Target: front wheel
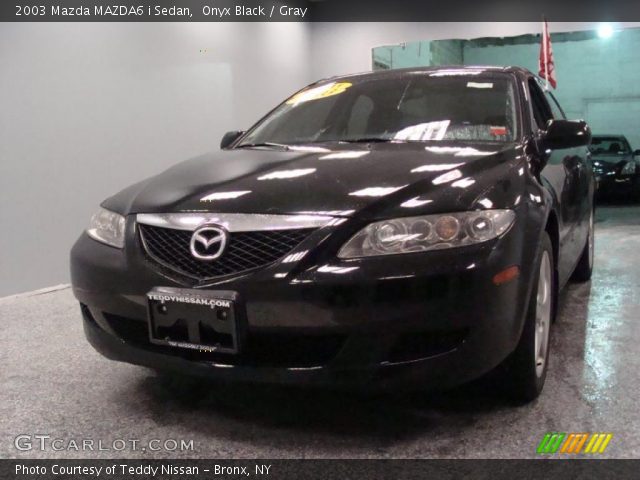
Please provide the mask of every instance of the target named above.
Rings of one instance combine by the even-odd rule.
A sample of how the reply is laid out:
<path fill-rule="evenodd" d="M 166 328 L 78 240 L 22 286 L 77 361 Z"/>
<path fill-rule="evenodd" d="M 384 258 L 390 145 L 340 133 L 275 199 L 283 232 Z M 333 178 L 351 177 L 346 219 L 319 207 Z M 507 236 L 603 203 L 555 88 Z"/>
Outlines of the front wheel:
<path fill-rule="evenodd" d="M 538 259 L 534 287 L 532 291 L 521 337 L 515 350 L 507 359 L 504 364 L 505 370 L 507 394 L 519 403 L 529 402 L 538 397 L 542 390 L 547 375 L 550 340 L 550 330 L 553 317 L 556 285 L 554 271 L 554 261 L 552 246 L 548 234 L 544 233 L 542 241 L 542 249 Z"/>

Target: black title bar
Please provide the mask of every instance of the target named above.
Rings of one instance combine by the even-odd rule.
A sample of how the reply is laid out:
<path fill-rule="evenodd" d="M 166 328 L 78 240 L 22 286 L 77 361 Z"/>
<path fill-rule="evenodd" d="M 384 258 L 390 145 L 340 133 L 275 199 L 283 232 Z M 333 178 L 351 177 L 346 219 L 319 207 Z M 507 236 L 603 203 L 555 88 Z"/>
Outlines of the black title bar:
<path fill-rule="evenodd" d="M 0 21 L 26 22 L 66 22 L 70 21 L 91 22 L 163 22 L 250 22 L 254 21 L 283 22 L 332 22 L 381 21 L 410 22 L 478 21 L 489 22 L 512 21 L 540 21 L 543 15 L 550 21 L 640 21 L 640 3 L 636 0 L 518 0 L 283 0 L 56 0 L 5 0 L 0 3 Z"/>
<path fill-rule="evenodd" d="M 247 22 L 289 22 L 308 21 L 311 13 L 310 1 L 302 0 L 275 1 L 271 0 L 115 0 L 110 1 L 100 0 L 8 0 L 0 3 L 0 21 L 59 22 L 77 21 L 82 22 Z"/>
<path fill-rule="evenodd" d="M 640 465 L 640 460 L 427 460 L 271 460 L 267 459 L 247 460 L 131 460 L 121 459 L 99 460 L 6 460 L 0 460 L 0 478 L 31 480 L 67 479 L 82 480 L 142 480 L 146 479 L 167 480 L 189 479 L 196 480 L 217 480 L 249 478 L 267 480 L 293 479 L 298 480 L 326 480 L 331 479 L 350 480 L 417 479 L 458 480 L 462 479 L 523 480 L 546 478 L 568 479 L 621 480 L 636 478 Z"/>

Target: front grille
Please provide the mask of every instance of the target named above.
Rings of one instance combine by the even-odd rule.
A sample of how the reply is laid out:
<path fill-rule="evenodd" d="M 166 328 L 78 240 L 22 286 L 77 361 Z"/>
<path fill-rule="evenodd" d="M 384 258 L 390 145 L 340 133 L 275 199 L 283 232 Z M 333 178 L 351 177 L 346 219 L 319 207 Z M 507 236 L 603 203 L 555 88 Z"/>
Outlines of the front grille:
<path fill-rule="evenodd" d="M 225 251 L 221 257 L 213 261 L 204 261 L 196 259 L 191 255 L 189 246 L 192 232 L 188 231 L 139 224 L 142 243 L 148 255 L 157 262 L 181 274 L 200 280 L 204 280 L 226 275 L 239 273 L 265 266 L 281 258 L 291 251 L 310 235 L 315 229 L 296 229 L 267 231 L 235 232 L 230 234 L 229 240 Z"/>

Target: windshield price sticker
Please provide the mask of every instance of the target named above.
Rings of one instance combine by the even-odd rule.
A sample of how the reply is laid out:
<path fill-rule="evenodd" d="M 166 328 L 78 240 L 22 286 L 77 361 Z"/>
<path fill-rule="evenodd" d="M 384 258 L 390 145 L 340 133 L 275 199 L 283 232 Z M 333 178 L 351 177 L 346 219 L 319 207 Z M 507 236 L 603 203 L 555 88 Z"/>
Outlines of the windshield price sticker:
<path fill-rule="evenodd" d="M 342 93 L 352 86 L 352 84 L 348 82 L 333 82 L 328 84 L 302 91 L 292 97 L 285 103 L 295 105 L 309 101 L 329 97 Z"/>

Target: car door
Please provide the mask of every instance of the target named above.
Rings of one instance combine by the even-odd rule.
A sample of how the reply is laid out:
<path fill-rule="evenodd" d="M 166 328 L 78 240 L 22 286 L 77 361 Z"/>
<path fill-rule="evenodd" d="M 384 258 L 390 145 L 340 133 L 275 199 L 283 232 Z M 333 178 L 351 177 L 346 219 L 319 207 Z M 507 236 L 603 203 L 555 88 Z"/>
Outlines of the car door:
<path fill-rule="evenodd" d="M 559 252 L 557 262 L 560 285 L 564 284 L 569 277 L 581 252 L 582 247 L 586 238 L 582 231 L 583 199 L 584 194 L 581 179 L 583 171 L 586 167 L 586 158 L 581 157 L 581 151 L 587 147 L 560 149 L 545 152 L 548 156 L 546 165 L 542 172 L 542 180 L 554 192 L 559 204 L 557 209 L 559 228 Z M 534 77 L 529 77 L 528 84 L 532 113 L 535 127 L 540 131 L 544 130 L 548 121 L 556 118 L 543 90 Z M 560 118 L 565 117 L 555 103 L 556 115 Z"/>
<path fill-rule="evenodd" d="M 577 197 L 577 223 L 575 231 L 575 240 L 577 244 L 576 261 L 577 261 L 587 240 L 589 229 L 589 221 L 591 212 L 593 207 L 591 198 L 595 187 L 591 158 L 591 153 L 587 146 L 570 149 L 572 153 L 570 157 L 564 161 L 569 164 L 568 166 L 576 171 L 577 178 L 574 192 Z M 555 119 L 566 119 L 564 112 L 553 94 L 549 91 L 544 91 Z"/>

